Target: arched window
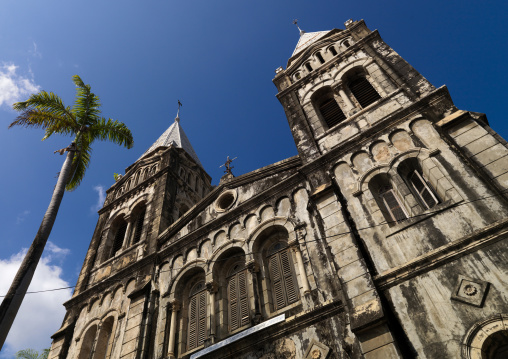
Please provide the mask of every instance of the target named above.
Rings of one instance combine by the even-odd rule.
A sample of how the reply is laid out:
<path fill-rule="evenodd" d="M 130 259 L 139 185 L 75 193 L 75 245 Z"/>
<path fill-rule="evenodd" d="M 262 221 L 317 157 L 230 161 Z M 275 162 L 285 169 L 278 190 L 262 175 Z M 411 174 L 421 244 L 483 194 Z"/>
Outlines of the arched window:
<path fill-rule="evenodd" d="M 330 128 L 336 125 L 346 119 L 345 115 L 337 103 L 334 97 L 333 92 L 330 87 L 326 87 L 318 91 L 313 95 L 313 101 L 317 108 L 317 110 L 321 116 L 327 127 Z"/>
<path fill-rule="evenodd" d="M 378 174 L 369 181 L 369 188 L 386 220 L 390 224 L 396 224 L 402 222 L 408 218 L 408 215 L 404 206 L 397 193 L 393 188 L 389 177 L 385 174 Z"/>
<path fill-rule="evenodd" d="M 245 268 L 244 262 L 237 262 L 232 265 L 229 271 L 227 279 L 228 312 L 229 314 L 229 331 L 233 331 L 250 323 L 248 290 L 247 279 L 247 271 Z"/>
<path fill-rule="evenodd" d="M 337 52 L 334 46 L 331 46 L 329 49 L 329 50 L 332 54 L 334 56 L 338 55 L 337 54 Z"/>
<path fill-rule="evenodd" d="M 311 67 L 310 63 L 306 63 L 305 66 L 308 72 L 312 72 L 313 70 L 312 65 Z"/>
<path fill-rule="evenodd" d="M 111 354 L 111 350 L 113 342 L 112 331 L 113 331 L 114 317 L 109 317 L 103 322 L 98 336 L 96 345 L 95 350 L 94 359 L 96 358 L 101 359 L 105 358 L 109 358 Z"/>
<path fill-rule="evenodd" d="M 91 354 L 96 335 L 97 331 L 97 325 L 93 325 L 93 326 L 89 328 L 81 340 L 82 342 L 79 354 L 78 359 L 89 359 Z"/>
<path fill-rule="evenodd" d="M 207 306 L 207 297 L 204 280 L 198 282 L 191 288 L 188 305 L 188 331 L 187 342 L 188 350 L 191 350 L 203 345 L 206 338 L 206 328 Z"/>
<path fill-rule="evenodd" d="M 325 62 L 325 61 L 322 56 L 320 52 L 318 52 L 317 51 L 316 56 L 321 64 L 324 64 Z"/>
<path fill-rule="evenodd" d="M 429 209 L 437 205 L 440 201 L 438 197 L 423 176 L 420 164 L 416 158 L 409 158 L 402 162 L 398 167 L 398 173 L 406 182 L 412 193 L 423 207 L 425 209 Z"/>
<path fill-rule="evenodd" d="M 366 77 L 362 75 L 355 78 L 350 81 L 348 85 L 349 88 L 360 105 L 364 108 L 377 101 L 381 97 L 370 83 L 366 78 Z"/>
<path fill-rule="evenodd" d="M 267 258 L 271 284 L 272 288 L 273 302 L 275 311 L 279 310 L 292 303 L 296 302 L 299 298 L 298 291 L 299 291 L 294 272 L 294 266 L 292 262 L 290 250 L 287 246 L 287 242 L 280 241 L 274 244 L 269 248 Z"/>
<path fill-rule="evenodd" d="M 139 213 L 138 213 L 134 222 L 135 230 L 133 240 L 132 239 L 133 244 L 138 243 L 140 240 L 142 234 L 143 226 L 146 210 L 145 208 L 142 208 Z"/>
<path fill-rule="evenodd" d="M 117 223 L 116 228 L 117 228 L 115 233 L 110 257 L 113 257 L 122 247 L 126 232 L 127 226 L 127 222 L 123 219 L 122 219 L 118 222 Z"/>

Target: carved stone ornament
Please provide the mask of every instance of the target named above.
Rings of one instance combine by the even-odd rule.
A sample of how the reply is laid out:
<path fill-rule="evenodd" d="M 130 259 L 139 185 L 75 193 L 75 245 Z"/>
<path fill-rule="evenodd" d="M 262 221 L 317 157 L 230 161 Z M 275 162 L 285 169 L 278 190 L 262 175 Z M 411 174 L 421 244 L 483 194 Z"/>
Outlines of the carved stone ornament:
<path fill-rule="evenodd" d="M 309 345 L 309 346 L 306 351 L 304 358 L 307 359 L 326 359 L 328 356 L 330 352 L 330 348 L 323 344 L 313 339 Z"/>
<path fill-rule="evenodd" d="M 460 275 L 459 275 L 457 284 L 452 294 L 451 299 L 479 307 L 482 307 L 488 291 L 489 283 L 481 280 L 473 279 Z"/>
<path fill-rule="evenodd" d="M 217 292 L 218 288 L 218 284 L 217 283 L 213 281 L 210 281 L 205 284 L 206 286 L 206 288 L 209 293 L 213 293 Z"/>

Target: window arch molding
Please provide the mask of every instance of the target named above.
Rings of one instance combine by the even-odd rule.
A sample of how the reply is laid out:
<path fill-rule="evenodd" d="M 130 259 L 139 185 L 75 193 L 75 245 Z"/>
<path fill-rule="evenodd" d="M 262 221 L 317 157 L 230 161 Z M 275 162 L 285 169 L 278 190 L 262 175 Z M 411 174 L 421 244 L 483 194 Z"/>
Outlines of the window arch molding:
<path fill-rule="evenodd" d="M 283 227 L 287 231 L 288 235 L 288 242 L 291 243 L 297 240 L 297 236 L 292 222 L 290 218 L 277 216 L 266 220 L 262 222 L 252 231 L 247 240 L 248 250 L 249 253 L 254 253 L 254 251 L 259 249 L 259 243 L 262 239 L 260 238 L 260 234 L 267 229 L 271 227 Z"/>
<path fill-rule="evenodd" d="M 464 359 L 468 359 L 483 358 L 482 349 L 485 350 L 484 346 L 489 345 L 488 339 L 494 336 L 502 333 L 506 335 L 506 331 L 504 323 L 508 322 L 508 314 L 504 313 L 500 313 L 478 322 L 471 327 L 465 335 L 462 342 L 461 357 Z"/>

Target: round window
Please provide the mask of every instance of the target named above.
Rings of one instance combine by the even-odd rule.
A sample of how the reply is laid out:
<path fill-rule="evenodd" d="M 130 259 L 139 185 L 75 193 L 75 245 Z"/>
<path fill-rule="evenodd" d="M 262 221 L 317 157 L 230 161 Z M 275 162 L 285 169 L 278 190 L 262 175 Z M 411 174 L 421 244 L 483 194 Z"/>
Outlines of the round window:
<path fill-rule="evenodd" d="M 224 211 L 230 208 L 234 203 L 236 199 L 236 192 L 232 191 L 228 191 L 224 193 L 217 199 L 216 206 L 216 210 L 219 211 Z"/>

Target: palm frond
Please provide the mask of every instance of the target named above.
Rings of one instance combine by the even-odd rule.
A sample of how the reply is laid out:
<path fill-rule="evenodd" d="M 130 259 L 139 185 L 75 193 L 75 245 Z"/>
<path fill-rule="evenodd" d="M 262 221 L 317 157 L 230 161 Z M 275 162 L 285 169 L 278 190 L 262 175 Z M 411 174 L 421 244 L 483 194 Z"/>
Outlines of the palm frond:
<path fill-rule="evenodd" d="M 86 171 L 89 166 L 91 157 L 92 150 L 91 146 L 90 135 L 87 131 L 79 135 L 76 139 L 77 151 L 74 157 L 72 165 L 72 176 L 66 186 L 66 191 L 73 191 L 78 187 L 82 180 Z"/>
<path fill-rule="evenodd" d="M 54 126 L 64 126 L 68 128 L 72 129 L 74 124 L 65 116 L 60 116 L 53 114 L 47 113 L 46 111 L 35 109 L 27 109 L 20 114 L 8 127 L 20 126 L 28 128 L 40 128 L 47 129 Z"/>
<path fill-rule="evenodd" d="M 100 109 L 101 104 L 98 96 L 91 92 L 91 88 L 90 85 L 85 85 L 84 83 L 78 75 L 74 75 L 73 80 L 77 87 L 76 91 L 76 95 L 75 102 L 73 107 L 73 111 L 76 116 L 79 123 L 83 126 L 90 126 L 94 124 L 99 118 L 101 112 Z"/>
<path fill-rule="evenodd" d="M 29 99 L 22 102 L 18 102 L 13 104 L 13 109 L 17 111 L 21 111 L 32 110 L 36 109 L 58 117 L 69 117 L 69 119 L 74 119 L 74 116 L 70 108 L 65 106 L 61 98 L 55 94 L 51 92 L 42 91 L 38 93 L 30 95 Z"/>
<path fill-rule="evenodd" d="M 30 349 L 25 349 L 17 352 L 16 353 L 16 358 L 19 359 L 37 359 L 39 358 L 39 354 L 36 350 Z"/>
<path fill-rule="evenodd" d="M 134 144 L 133 136 L 131 132 L 124 123 L 116 120 L 102 118 L 87 130 L 93 140 L 108 141 L 121 145 L 127 148 L 132 148 Z"/>

